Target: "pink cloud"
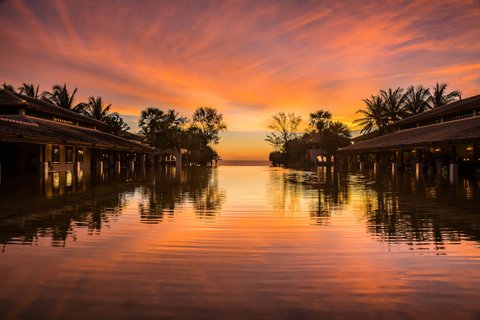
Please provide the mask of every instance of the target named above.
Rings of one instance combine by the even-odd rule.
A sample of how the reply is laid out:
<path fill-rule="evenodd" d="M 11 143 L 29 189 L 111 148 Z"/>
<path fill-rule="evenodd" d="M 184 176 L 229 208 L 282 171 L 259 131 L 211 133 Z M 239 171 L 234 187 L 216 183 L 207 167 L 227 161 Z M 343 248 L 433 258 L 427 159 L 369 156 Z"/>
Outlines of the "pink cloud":
<path fill-rule="evenodd" d="M 239 1 L 165 2 L 147 1 L 141 2 L 52 2 L 14 0 L 0 3 L 0 36 L 2 40 L 0 55 L 1 80 L 19 85 L 22 81 L 39 83 L 45 90 L 55 83 L 66 83 L 79 88 L 80 96 L 101 95 L 123 114 L 135 116 L 146 106 L 175 107 L 188 116 L 198 105 L 214 105 L 224 113 L 231 129 L 238 131 L 263 131 L 270 115 L 278 111 L 294 111 L 306 116 L 317 108 L 329 108 L 337 118 L 351 123 L 363 99 L 381 88 L 418 84 L 432 85 L 437 81 L 448 82 L 453 89 L 460 89 L 464 96 L 477 94 L 480 75 L 480 7 L 473 1 L 456 2 L 446 1 L 433 5 L 424 1 L 402 3 L 367 2 L 293 2 L 271 1 L 253 2 Z"/>

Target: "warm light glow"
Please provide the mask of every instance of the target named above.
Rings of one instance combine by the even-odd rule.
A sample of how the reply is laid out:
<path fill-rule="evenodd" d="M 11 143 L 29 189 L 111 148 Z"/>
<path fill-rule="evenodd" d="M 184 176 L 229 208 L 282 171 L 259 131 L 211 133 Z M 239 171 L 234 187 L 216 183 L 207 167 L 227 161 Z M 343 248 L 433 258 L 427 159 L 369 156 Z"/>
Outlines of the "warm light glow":
<path fill-rule="evenodd" d="M 73 176 L 71 171 L 67 171 L 66 174 L 66 187 L 71 187 L 72 185 L 72 180 Z"/>
<path fill-rule="evenodd" d="M 476 2 L 460 1 L 435 6 L 425 2 L 400 3 L 319 1 L 306 3 L 302 1 L 221 1 L 202 1 L 202 5 L 194 5 L 190 2 L 167 1 L 146 3 L 105 1 L 91 2 L 36 1 L 32 2 L 18 0 L 0 2 L 0 36 L 2 40 L 0 55 L 1 80 L 18 86 L 23 82 L 39 84 L 42 92 L 57 83 L 79 88 L 78 98 L 84 100 L 90 95 L 99 95 L 124 117 L 135 131 L 140 110 L 150 106 L 173 107 L 189 117 L 197 106 L 207 105 L 214 106 L 222 112 L 231 131 L 230 138 L 239 142 L 233 147 L 222 141 L 217 148 L 223 159 L 255 157 L 265 159 L 270 149 L 259 134 L 244 139 L 243 133 L 266 131 L 271 115 L 279 111 L 295 112 L 307 118 L 309 113 L 319 108 L 330 110 L 335 118 L 350 125 L 356 117 L 355 111 L 363 106 L 361 100 L 383 88 L 421 84 L 431 87 L 437 82 L 447 82 L 451 89 L 460 89 L 464 98 L 478 93 L 478 82 L 480 71 L 480 9 Z"/>

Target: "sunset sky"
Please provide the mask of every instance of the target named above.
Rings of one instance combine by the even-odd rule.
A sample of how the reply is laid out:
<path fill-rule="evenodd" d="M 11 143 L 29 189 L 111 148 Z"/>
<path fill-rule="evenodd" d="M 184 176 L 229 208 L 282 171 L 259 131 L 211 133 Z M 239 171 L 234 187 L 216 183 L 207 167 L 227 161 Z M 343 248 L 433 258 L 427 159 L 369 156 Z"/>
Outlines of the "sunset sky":
<path fill-rule="evenodd" d="M 223 113 L 229 129 L 217 148 L 223 159 L 267 159 L 270 148 L 264 141 L 271 115 L 280 111 L 299 113 L 306 120 L 309 113 L 320 108 L 330 110 L 336 119 L 351 124 L 356 110 L 362 107 L 361 100 L 383 88 L 421 84 L 431 87 L 437 82 L 447 82 L 452 90 L 459 89 L 464 97 L 480 94 L 480 1 L 371 1 L 198 1 L 0 1 L 0 81 L 18 86 L 23 82 L 40 84 L 41 90 L 50 89 L 53 84 L 59 83 L 78 88 L 78 100 L 85 100 L 91 95 L 100 96 L 125 118 L 134 130 L 140 111 L 147 107 L 174 108 L 189 117 L 197 106 L 213 106 Z"/>

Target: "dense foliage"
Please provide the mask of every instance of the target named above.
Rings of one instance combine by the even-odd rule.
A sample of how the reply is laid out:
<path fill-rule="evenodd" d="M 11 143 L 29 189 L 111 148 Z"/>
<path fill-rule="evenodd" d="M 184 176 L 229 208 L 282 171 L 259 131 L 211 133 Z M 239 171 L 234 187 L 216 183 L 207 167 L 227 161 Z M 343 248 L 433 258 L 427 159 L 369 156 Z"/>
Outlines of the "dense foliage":
<path fill-rule="evenodd" d="M 121 136 L 125 134 L 130 128 L 124 121 L 120 115 L 116 112 L 110 113 L 111 104 L 105 106 L 101 97 L 90 96 L 88 102 L 82 102 L 75 104 L 75 98 L 77 91 L 76 87 L 72 92 L 68 89 L 66 84 L 62 85 L 55 85 L 52 87 L 52 91 L 43 91 L 40 95 L 39 85 L 23 83 L 16 92 L 14 86 L 4 83 L 3 88 L 23 95 L 31 98 L 38 99 L 48 102 L 56 106 L 76 112 L 90 118 L 104 122 L 105 126 L 99 129 L 115 135 Z"/>
<path fill-rule="evenodd" d="M 141 111 L 141 116 L 139 121 L 140 133 L 145 136 L 147 142 L 161 151 L 172 148 L 181 149 L 186 149 L 185 159 L 184 163 L 188 165 L 199 165 L 204 166 L 220 159 L 216 151 L 213 149 L 212 144 L 218 144 L 220 138 L 219 134 L 227 128 L 223 120 L 223 116 L 215 109 L 211 107 L 198 107 L 193 114 L 191 122 L 188 118 L 179 115 L 173 108 L 166 111 L 161 110 L 155 107 L 151 107 Z"/>
<path fill-rule="evenodd" d="M 311 166 L 307 153 L 308 148 L 311 147 L 309 140 L 316 135 L 321 146 L 322 154 L 329 163 L 334 159 L 339 148 L 346 146 L 350 144 L 351 134 L 350 129 L 344 124 L 340 122 L 331 120 L 332 114 L 322 109 L 310 114 L 309 125 L 305 133 L 301 134 L 299 131 L 302 121 L 301 116 L 292 113 L 286 114 L 282 112 L 275 114 L 272 118 L 272 122 L 268 127 L 273 131 L 264 139 L 273 146 L 274 151 L 269 154 L 269 161 L 275 166 L 298 167 L 306 167 Z"/>
<path fill-rule="evenodd" d="M 362 117 L 353 122 L 361 127 L 361 133 L 377 132 L 381 134 L 385 132 L 389 124 L 416 114 L 440 107 L 461 99 L 461 95 L 459 91 L 447 92 L 447 84 L 443 83 L 441 84 L 437 83 L 435 87 L 431 90 L 422 86 L 411 86 L 406 90 L 399 87 L 395 89 L 381 90 L 378 95 L 373 95 L 369 98 L 363 100 L 365 107 L 357 111 Z"/>

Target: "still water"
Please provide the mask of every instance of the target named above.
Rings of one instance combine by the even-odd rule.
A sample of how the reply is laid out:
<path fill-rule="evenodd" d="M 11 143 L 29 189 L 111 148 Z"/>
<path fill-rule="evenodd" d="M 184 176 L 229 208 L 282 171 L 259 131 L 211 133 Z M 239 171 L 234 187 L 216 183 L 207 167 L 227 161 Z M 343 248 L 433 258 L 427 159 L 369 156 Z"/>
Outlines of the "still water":
<path fill-rule="evenodd" d="M 223 166 L 213 169 L 194 168 L 180 172 L 168 168 L 147 174 L 147 178 L 132 177 L 80 187 L 58 188 L 57 192 L 18 185 L 0 185 L 0 319 L 39 318 L 75 319 L 98 318 L 267 319 L 367 318 L 466 319 L 480 317 L 480 188 L 478 180 L 461 180 L 453 186 L 440 177 L 425 177 L 419 181 L 407 173 L 395 177 L 355 174 L 341 175 L 324 172 L 305 172 L 256 166 Z"/>

